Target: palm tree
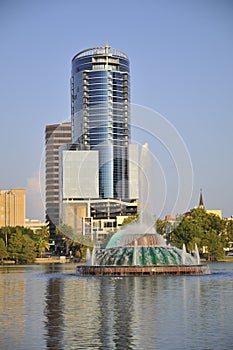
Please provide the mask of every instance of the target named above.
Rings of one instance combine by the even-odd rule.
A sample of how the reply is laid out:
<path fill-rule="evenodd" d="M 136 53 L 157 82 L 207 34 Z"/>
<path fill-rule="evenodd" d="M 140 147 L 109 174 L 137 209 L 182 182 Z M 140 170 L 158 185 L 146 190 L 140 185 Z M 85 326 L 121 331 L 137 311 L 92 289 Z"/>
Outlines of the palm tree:
<path fill-rule="evenodd" d="M 45 238 L 41 236 L 39 236 L 36 243 L 37 250 L 39 251 L 40 255 L 41 258 L 42 256 L 42 255 L 45 251 L 45 250 L 50 248 L 50 246 L 49 241 Z"/>
<path fill-rule="evenodd" d="M 36 231 L 37 238 L 36 243 L 37 249 L 39 252 L 40 253 L 40 257 L 42 257 L 42 255 L 45 251 L 45 250 L 50 248 L 49 239 L 49 233 L 48 226 L 44 226 L 37 230 Z"/>

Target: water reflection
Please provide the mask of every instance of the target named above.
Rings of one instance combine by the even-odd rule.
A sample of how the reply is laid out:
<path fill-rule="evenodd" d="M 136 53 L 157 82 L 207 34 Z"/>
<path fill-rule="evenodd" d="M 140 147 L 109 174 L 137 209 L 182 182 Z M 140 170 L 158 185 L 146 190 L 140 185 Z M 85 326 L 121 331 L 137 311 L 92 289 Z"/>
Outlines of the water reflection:
<path fill-rule="evenodd" d="M 63 297 L 63 283 L 62 279 L 58 278 L 50 278 L 47 283 L 45 300 L 46 304 L 44 313 L 46 317 L 45 326 L 47 330 L 47 349 L 62 350 L 63 348 L 61 340 L 62 340 L 63 328 L 63 311 L 64 307 L 63 302 L 64 298 Z"/>
<path fill-rule="evenodd" d="M 24 326 L 25 304 L 25 293 L 26 288 L 25 284 L 26 280 L 25 278 L 18 278 L 14 275 L 12 279 L 8 279 L 2 278 L 0 285 L 0 306 L 1 324 L 0 329 L 3 323 L 5 328 L 7 329 L 7 333 L 3 332 L 0 337 L 0 349 L 6 349 L 5 345 L 10 338 L 10 345 L 12 349 L 16 349 L 19 344 L 20 348 L 23 344 Z M 17 323 L 18 332 L 17 333 L 14 331 L 15 327 L 13 326 Z M 3 273 L 9 273 L 6 269 Z"/>
<path fill-rule="evenodd" d="M 168 276 L 112 278 L 104 277 L 78 277 L 74 275 L 74 266 L 64 266 L 60 265 L 23 267 L 5 270 L 0 267 L 0 323 L 0 349 L 30 350 L 35 349 L 41 350 L 46 349 L 60 350 L 67 349 L 115 349 L 119 350 L 136 349 L 165 349 L 200 349 L 223 350 L 231 349 L 231 341 L 233 317 L 232 293 L 233 287 L 233 264 L 216 264 L 216 272 L 208 276 Z"/>
<path fill-rule="evenodd" d="M 43 316 L 39 310 L 43 310 L 44 292 L 44 284 L 40 282 L 40 287 L 38 288 L 37 278 L 39 271 L 37 266 L 11 266 L 9 267 L 0 267 L 0 325 L 0 349 L 22 349 L 26 350 L 30 348 L 29 344 L 37 342 L 40 338 L 40 345 L 43 350 L 44 346 L 44 341 L 43 326 L 42 322 Z"/>

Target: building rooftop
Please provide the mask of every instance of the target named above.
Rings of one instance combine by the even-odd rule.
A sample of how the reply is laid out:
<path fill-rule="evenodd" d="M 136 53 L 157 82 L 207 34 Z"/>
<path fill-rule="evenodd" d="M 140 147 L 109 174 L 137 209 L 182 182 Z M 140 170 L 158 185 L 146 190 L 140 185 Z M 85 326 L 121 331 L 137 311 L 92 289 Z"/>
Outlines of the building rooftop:
<path fill-rule="evenodd" d="M 128 57 L 126 54 L 119 50 L 110 46 L 106 45 L 107 46 L 98 46 L 94 48 L 89 48 L 82 51 L 75 55 L 72 61 L 78 58 L 85 57 L 85 56 L 104 55 L 112 56 L 112 55 L 128 59 Z"/>

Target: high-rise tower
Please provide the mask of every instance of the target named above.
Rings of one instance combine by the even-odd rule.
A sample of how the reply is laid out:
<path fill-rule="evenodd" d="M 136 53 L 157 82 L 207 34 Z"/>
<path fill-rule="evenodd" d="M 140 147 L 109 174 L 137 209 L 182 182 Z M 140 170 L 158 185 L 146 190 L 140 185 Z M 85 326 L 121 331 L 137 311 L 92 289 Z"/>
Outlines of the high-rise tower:
<path fill-rule="evenodd" d="M 59 147 L 70 142 L 71 142 L 71 122 L 66 122 L 66 123 L 47 125 L 45 131 L 45 166 L 46 174 L 45 183 L 46 187 L 45 191 L 46 199 L 46 221 L 49 222 L 50 233 L 53 234 L 55 233 L 55 228 L 59 223 Z"/>
<path fill-rule="evenodd" d="M 101 46 L 85 50 L 75 55 L 72 61 L 71 92 L 71 111 L 72 133 L 72 142 L 78 144 L 82 150 L 93 150 L 98 151 L 99 157 L 99 198 L 130 199 L 129 182 L 129 142 L 130 136 L 129 123 L 130 113 L 129 109 L 130 103 L 130 88 L 129 61 L 127 55 L 118 50 L 108 46 Z"/>
<path fill-rule="evenodd" d="M 59 151 L 59 198 L 60 206 L 59 215 L 60 223 L 64 223 L 72 227 L 75 233 L 87 234 L 98 230 L 109 229 L 113 230 L 121 224 L 125 216 L 137 214 L 138 184 L 138 146 L 130 143 L 130 88 L 129 61 L 127 55 L 116 49 L 106 46 L 102 46 L 82 51 L 73 57 L 72 63 L 71 86 L 71 117 L 72 143 L 62 146 Z"/>

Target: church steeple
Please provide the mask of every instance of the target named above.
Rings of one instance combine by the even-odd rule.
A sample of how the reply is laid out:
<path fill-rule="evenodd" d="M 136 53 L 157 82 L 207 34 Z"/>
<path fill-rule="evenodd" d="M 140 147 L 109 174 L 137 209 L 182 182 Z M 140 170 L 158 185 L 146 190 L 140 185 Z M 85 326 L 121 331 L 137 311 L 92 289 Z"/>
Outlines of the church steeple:
<path fill-rule="evenodd" d="M 200 195 L 199 204 L 199 208 L 203 208 L 204 210 L 204 205 L 202 193 L 202 189 L 200 189 Z"/>

